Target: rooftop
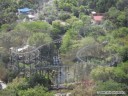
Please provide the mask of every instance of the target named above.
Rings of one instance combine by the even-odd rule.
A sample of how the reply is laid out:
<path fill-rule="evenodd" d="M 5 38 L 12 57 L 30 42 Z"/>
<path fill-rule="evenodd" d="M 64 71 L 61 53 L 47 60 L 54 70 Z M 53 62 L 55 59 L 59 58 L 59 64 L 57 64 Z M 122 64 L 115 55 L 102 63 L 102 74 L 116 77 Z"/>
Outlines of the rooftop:
<path fill-rule="evenodd" d="M 26 8 L 22 8 L 17 10 L 20 12 L 21 12 L 25 13 L 23 12 L 28 12 L 33 9 Z"/>
<path fill-rule="evenodd" d="M 103 16 L 100 16 L 96 15 L 98 16 L 93 16 L 93 19 L 96 21 L 102 21 L 103 20 Z"/>

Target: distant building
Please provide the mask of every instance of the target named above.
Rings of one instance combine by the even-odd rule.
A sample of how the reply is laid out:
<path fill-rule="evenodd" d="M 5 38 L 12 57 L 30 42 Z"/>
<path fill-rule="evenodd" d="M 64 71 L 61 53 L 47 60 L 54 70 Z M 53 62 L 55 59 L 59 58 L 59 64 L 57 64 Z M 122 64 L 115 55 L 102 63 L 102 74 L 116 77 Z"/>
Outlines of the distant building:
<path fill-rule="evenodd" d="M 22 9 L 18 9 L 18 13 L 21 14 L 29 14 L 32 10 L 33 9 L 25 8 L 20 8 Z"/>
<path fill-rule="evenodd" d="M 22 9 L 18 9 L 18 14 L 19 16 L 22 15 L 26 16 L 29 20 L 35 20 L 36 18 L 34 10 L 27 8 L 20 8 Z M 26 19 L 26 18 L 24 18 L 23 20 L 25 23 Z"/>
<path fill-rule="evenodd" d="M 103 21 L 104 15 L 104 13 L 97 13 L 93 11 L 91 14 L 92 22 L 95 24 L 99 24 Z"/>
<path fill-rule="evenodd" d="M 29 14 L 28 17 L 30 19 L 34 19 L 36 17 L 33 15 Z"/>

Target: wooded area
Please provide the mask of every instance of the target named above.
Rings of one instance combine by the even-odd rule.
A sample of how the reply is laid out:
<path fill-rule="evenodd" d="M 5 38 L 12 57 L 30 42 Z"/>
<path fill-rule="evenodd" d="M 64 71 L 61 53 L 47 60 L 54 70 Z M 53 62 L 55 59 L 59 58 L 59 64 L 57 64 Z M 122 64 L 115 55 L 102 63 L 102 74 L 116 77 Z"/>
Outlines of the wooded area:
<path fill-rule="evenodd" d="M 63 65 L 67 66 L 71 66 L 70 71 L 78 69 L 78 74 L 80 77 L 77 76 L 73 78 L 70 78 L 74 80 L 69 80 L 66 82 L 79 82 L 81 83 L 67 86 L 73 90 L 66 90 L 66 92 L 71 92 L 71 96 L 107 96 L 103 95 L 97 94 L 98 91 L 121 91 L 125 92 L 125 95 L 128 94 L 128 31 L 128 0 L 0 0 L 0 10 L 1 8 L 0 17 L 0 80 L 1 80 L 8 84 L 6 89 L 0 90 L 0 96 L 53 96 L 57 92 L 50 89 L 53 82 L 50 78 L 54 78 L 46 76 L 40 76 L 38 72 L 30 77 L 19 77 L 19 71 L 11 70 L 7 67 L 11 64 L 11 55 L 10 48 L 22 48 L 22 46 L 28 45 L 35 49 L 43 45 L 47 45 L 41 49 L 46 52 L 39 50 L 42 57 L 48 58 L 47 63 L 52 62 L 53 56 L 59 54 L 61 58 Z M 23 8 L 29 8 L 33 10 L 28 13 L 19 13 L 18 10 Z M 99 21 L 94 20 L 94 16 L 102 16 Z M 117 94 L 111 94 L 108 96 L 120 96 Z M 56 40 L 60 39 L 59 40 L 58 46 L 55 41 Z M 74 69 L 77 64 L 81 69 L 78 68 Z M 22 63 L 21 65 L 30 66 L 22 62 Z M 54 72 L 52 69 L 49 74 L 53 74 Z M 32 15 L 33 17 L 29 19 L 28 15 Z M 51 50 L 48 55 L 48 50 Z M 48 56 L 51 56 L 49 60 Z M 81 67 L 86 65 L 86 67 Z"/>

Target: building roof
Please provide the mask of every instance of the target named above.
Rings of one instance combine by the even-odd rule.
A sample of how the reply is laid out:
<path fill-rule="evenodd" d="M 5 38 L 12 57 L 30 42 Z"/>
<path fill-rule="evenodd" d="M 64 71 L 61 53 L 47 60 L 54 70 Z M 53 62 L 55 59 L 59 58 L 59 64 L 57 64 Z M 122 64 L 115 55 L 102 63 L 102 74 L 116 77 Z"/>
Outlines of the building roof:
<path fill-rule="evenodd" d="M 30 14 L 29 13 L 28 18 L 35 18 L 35 16 Z"/>
<path fill-rule="evenodd" d="M 96 12 L 94 11 L 92 11 L 91 14 L 96 14 Z"/>
<path fill-rule="evenodd" d="M 102 21 L 103 20 L 103 16 L 100 16 L 96 15 L 98 16 L 93 16 L 93 19 L 96 21 Z"/>
<path fill-rule="evenodd" d="M 18 9 L 19 12 L 24 12 L 22 13 L 28 12 L 33 9 L 25 8 L 21 8 L 23 9 Z"/>

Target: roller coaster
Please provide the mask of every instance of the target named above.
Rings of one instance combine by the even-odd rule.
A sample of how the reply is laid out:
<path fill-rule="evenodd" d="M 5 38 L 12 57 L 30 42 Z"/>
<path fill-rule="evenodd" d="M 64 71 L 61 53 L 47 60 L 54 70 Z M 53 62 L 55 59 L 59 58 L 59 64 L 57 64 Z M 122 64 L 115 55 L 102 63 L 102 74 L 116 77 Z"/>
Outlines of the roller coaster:
<path fill-rule="evenodd" d="M 98 44 L 100 43 L 95 43 L 88 45 L 87 45 L 83 47 L 79 50 L 77 51 L 76 56 L 79 61 L 85 64 L 85 63 L 88 64 L 94 65 L 109 66 L 116 66 L 119 61 L 120 63 L 120 57 L 117 56 L 117 54 L 113 54 L 109 51 L 103 51 L 103 47 L 105 46 L 104 43 L 104 42 L 102 43 Z M 111 57 L 111 59 L 109 60 L 106 59 L 108 58 Z"/>
<path fill-rule="evenodd" d="M 52 78 L 54 84 L 57 84 L 66 82 L 66 76 L 68 72 L 69 66 L 64 65 L 61 60 L 59 48 L 61 43 L 61 39 L 57 39 L 52 42 L 50 42 L 46 44 L 44 44 L 38 47 L 26 45 L 22 47 L 18 48 L 20 47 L 14 48 L 10 48 L 10 55 L 11 53 L 10 59 L 10 63 L 8 67 L 9 69 L 14 70 L 20 74 L 17 75 L 21 75 L 27 77 L 28 77 L 36 73 L 39 73 L 41 75 L 47 74 L 49 78 L 51 74 Z"/>
<path fill-rule="evenodd" d="M 70 72 L 69 72 L 72 66 L 67 65 L 62 63 L 61 58 L 59 48 L 61 44 L 62 39 L 58 39 L 51 42 L 44 44 L 38 47 L 26 45 L 22 47 L 12 48 L 10 48 L 10 55 L 11 53 L 10 60 L 9 69 L 10 69 L 14 70 L 20 74 L 17 75 L 23 75 L 21 76 L 29 77 L 34 74 L 37 73 L 41 75 L 47 74 L 48 77 L 52 77 L 51 80 L 54 84 L 55 85 L 59 86 L 59 84 L 63 84 L 69 81 L 69 76 Z M 116 61 L 115 56 L 112 57 L 114 58 L 110 61 L 112 62 L 108 62 L 104 59 L 108 56 L 110 56 L 110 54 L 108 52 L 105 56 L 106 53 L 102 51 L 103 44 L 97 44 L 99 43 L 95 44 L 87 45 L 77 51 L 76 56 L 78 60 L 79 63 L 73 64 L 74 72 L 72 72 L 74 76 L 73 79 L 74 79 L 73 82 L 79 81 L 80 80 L 85 79 L 86 68 L 87 64 L 93 65 L 94 66 L 98 64 L 99 65 L 106 66 L 110 65 L 114 65 Z"/>
<path fill-rule="evenodd" d="M 62 84 L 66 82 L 68 82 L 69 73 L 70 69 L 68 68 L 72 67 L 66 64 L 65 63 L 64 65 L 61 59 L 59 47 L 60 47 L 62 39 L 61 38 L 54 40 L 51 42 L 38 46 L 39 47 L 27 45 L 20 47 L 10 48 L 10 55 L 11 53 L 10 59 L 10 63 L 8 67 L 9 69 L 14 70 L 20 74 L 18 75 L 21 75 L 29 77 L 34 74 L 37 73 L 38 73 L 41 75 L 47 74 L 49 78 L 51 74 L 51 76 L 54 83 L 55 84 Z M 76 54 L 77 59 L 77 63 L 73 65 L 74 71 L 73 69 L 74 79 L 84 79 L 84 77 L 86 69 L 86 65 L 89 64 L 94 66 L 98 65 L 105 66 L 113 66 L 117 64 L 114 64 L 118 62 L 118 59 L 116 55 L 111 54 L 111 52 L 105 52 L 101 49 L 104 47 L 104 42 L 100 44 L 98 43 L 86 45 L 82 48 L 79 49 Z M 110 61 L 108 61 L 105 59 L 109 56 L 111 56 L 112 57 Z M 79 33 L 78 35 L 82 38 L 83 38 Z M 74 82 L 77 81 L 79 80 L 74 80 Z"/>

